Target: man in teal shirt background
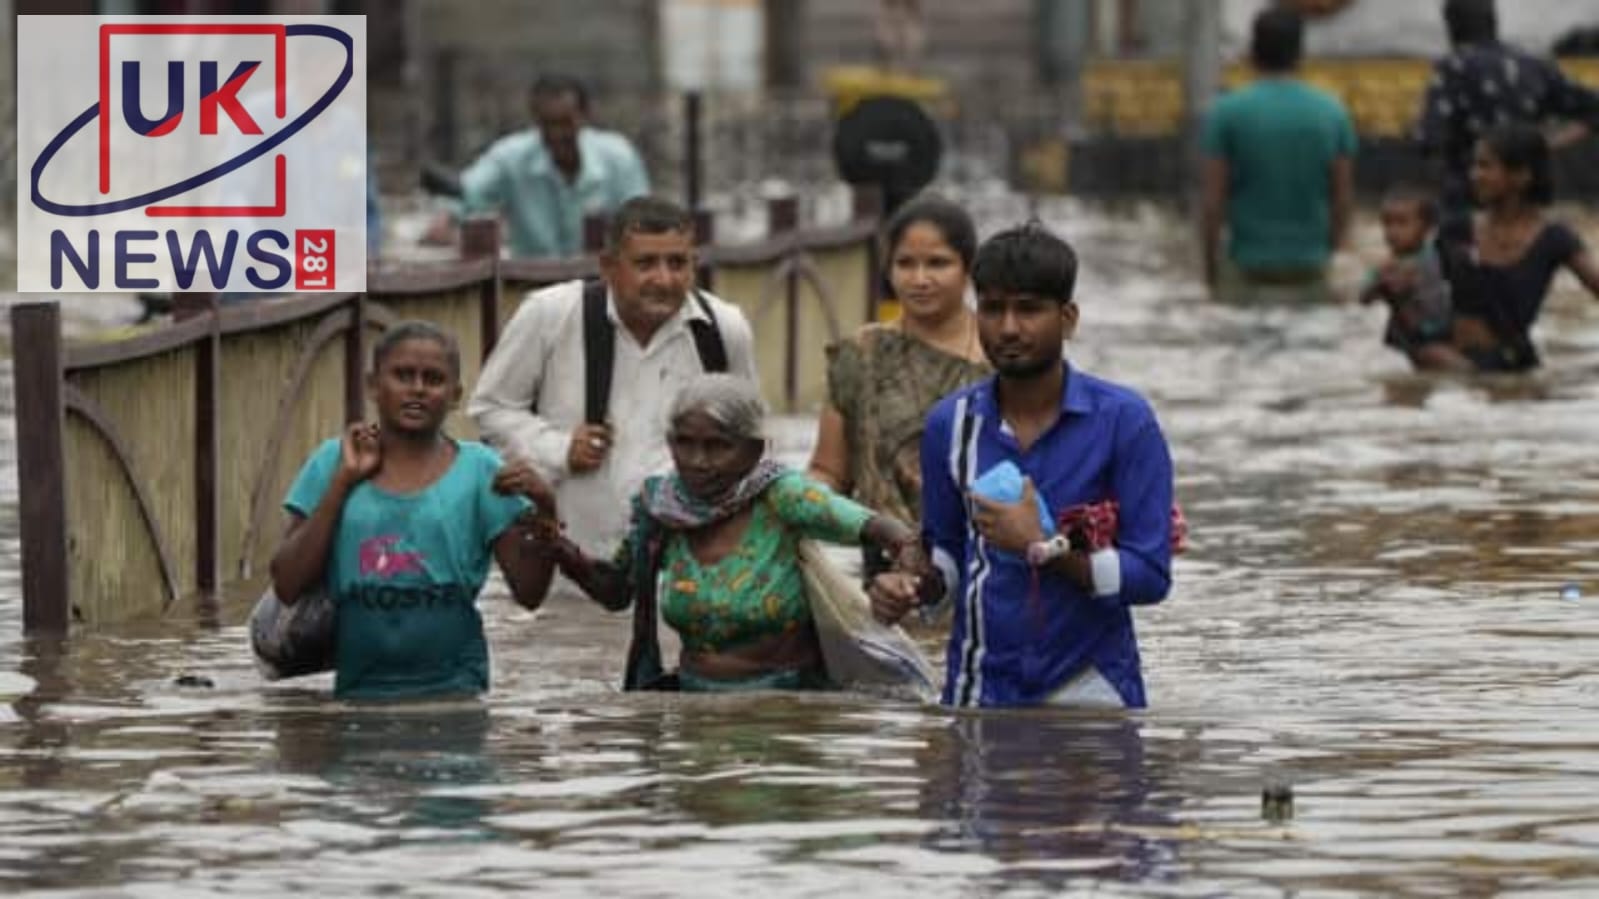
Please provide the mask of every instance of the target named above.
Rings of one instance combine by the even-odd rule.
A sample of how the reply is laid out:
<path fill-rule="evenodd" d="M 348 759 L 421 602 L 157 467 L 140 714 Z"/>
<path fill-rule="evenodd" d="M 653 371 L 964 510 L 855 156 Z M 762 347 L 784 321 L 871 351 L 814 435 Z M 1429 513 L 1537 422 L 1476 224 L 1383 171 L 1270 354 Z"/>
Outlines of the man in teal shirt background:
<path fill-rule="evenodd" d="M 1221 273 L 1220 252 L 1223 223 L 1227 231 L 1227 258 L 1243 287 L 1285 288 L 1304 296 L 1325 285 L 1325 269 L 1332 254 L 1342 243 L 1353 205 L 1353 158 L 1358 146 L 1350 117 L 1337 98 L 1302 81 L 1297 74 L 1303 46 L 1303 22 L 1294 11 L 1275 6 L 1257 15 L 1252 29 L 1251 56 L 1257 80 L 1215 101 L 1204 122 L 1203 243 L 1207 283 L 1215 290 Z"/>
<path fill-rule="evenodd" d="M 532 89 L 532 110 L 537 127 L 498 139 L 461 174 L 463 213 L 499 213 L 506 222 L 510 252 L 517 257 L 566 257 L 583 252 L 583 219 L 590 214 L 608 215 L 630 198 L 649 194 L 649 179 L 638 153 L 624 135 L 588 126 L 588 95 L 582 83 L 567 76 L 541 76 Z"/>

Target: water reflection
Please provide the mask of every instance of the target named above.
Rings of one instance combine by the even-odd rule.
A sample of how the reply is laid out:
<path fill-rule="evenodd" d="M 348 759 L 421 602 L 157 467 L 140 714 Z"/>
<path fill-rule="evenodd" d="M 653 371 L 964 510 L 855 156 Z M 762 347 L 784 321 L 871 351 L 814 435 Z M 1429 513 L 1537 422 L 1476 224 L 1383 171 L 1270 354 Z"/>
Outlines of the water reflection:
<path fill-rule="evenodd" d="M 357 805 L 370 800 L 385 804 L 387 821 L 403 829 L 424 828 L 458 832 L 456 836 L 493 837 L 481 821 L 492 809 L 487 801 L 469 796 L 430 793 L 434 786 L 491 784 L 499 779 L 498 769 L 486 749 L 491 723 L 490 711 L 477 702 L 438 707 L 312 708 L 276 715 L 273 720 L 278 771 L 316 776 Z"/>
<path fill-rule="evenodd" d="M 1177 843 L 1158 834 L 1173 827 L 1175 808 L 1163 808 L 1174 799 L 1163 795 L 1154 773 L 1147 769 L 1140 720 L 1122 715 L 1088 716 L 1061 712 L 1002 712 L 956 715 L 933 735 L 916 759 L 926 779 L 920 797 L 920 814 L 941 823 L 928 845 L 945 852 L 981 851 L 1002 863 L 1005 868 L 1052 887 L 1063 887 L 1074 874 L 1092 870 L 1100 876 L 1136 882 L 1171 873 L 1177 860 Z"/>
<path fill-rule="evenodd" d="M 29 683 L 18 684 L 18 688 L 28 690 L 11 704 L 16 720 L 18 766 L 14 771 L 17 785 L 30 789 L 46 789 L 60 781 L 65 765 L 64 750 L 71 745 L 71 731 L 66 723 L 52 719 L 45 713 L 49 706 L 66 698 L 71 686 L 61 671 L 66 650 L 65 641 L 55 638 L 27 639 L 22 645 L 22 657 L 18 667 L 20 675 Z"/>

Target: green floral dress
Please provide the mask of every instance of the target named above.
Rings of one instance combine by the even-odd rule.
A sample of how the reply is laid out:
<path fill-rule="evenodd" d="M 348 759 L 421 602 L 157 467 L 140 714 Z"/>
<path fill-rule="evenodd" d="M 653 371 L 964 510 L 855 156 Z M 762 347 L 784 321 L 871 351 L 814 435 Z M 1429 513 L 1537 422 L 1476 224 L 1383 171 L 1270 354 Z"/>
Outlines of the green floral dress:
<path fill-rule="evenodd" d="M 713 564 L 702 564 L 694 557 L 685 532 L 668 532 L 662 550 L 658 601 L 665 621 L 679 633 L 686 652 L 721 652 L 810 625 L 811 615 L 798 559 L 798 541 L 803 538 L 858 546 L 862 530 L 875 513 L 797 472 L 788 472 L 769 485 L 754 502 L 752 515 L 735 550 Z M 636 526 L 618 549 L 616 562 L 626 570 L 640 532 Z M 661 479 L 652 478 L 644 486 L 646 492 L 659 489 Z M 635 515 L 644 514 L 642 502 L 635 504 Z"/>

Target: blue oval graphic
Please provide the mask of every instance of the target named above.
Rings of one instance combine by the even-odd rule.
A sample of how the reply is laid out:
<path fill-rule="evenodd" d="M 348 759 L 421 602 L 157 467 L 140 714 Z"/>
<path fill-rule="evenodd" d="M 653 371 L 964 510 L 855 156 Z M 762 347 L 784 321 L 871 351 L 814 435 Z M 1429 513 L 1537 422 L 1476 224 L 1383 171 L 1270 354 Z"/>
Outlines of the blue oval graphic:
<path fill-rule="evenodd" d="M 40 179 L 47 165 L 68 141 L 100 114 L 98 102 L 78 116 L 46 146 L 30 170 L 31 201 L 37 207 L 54 215 L 83 217 L 115 213 L 143 207 L 177 196 L 216 180 L 259 158 L 282 144 L 316 119 L 344 90 L 353 75 L 353 40 L 344 31 L 324 25 L 301 24 L 284 26 L 285 37 L 318 36 L 332 39 L 344 46 L 346 58 L 340 75 L 325 93 L 307 110 L 281 131 L 239 155 L 182 182 L 128 199 L 85 205 L 60 204 L 43 198 L 39 187 Z"/>

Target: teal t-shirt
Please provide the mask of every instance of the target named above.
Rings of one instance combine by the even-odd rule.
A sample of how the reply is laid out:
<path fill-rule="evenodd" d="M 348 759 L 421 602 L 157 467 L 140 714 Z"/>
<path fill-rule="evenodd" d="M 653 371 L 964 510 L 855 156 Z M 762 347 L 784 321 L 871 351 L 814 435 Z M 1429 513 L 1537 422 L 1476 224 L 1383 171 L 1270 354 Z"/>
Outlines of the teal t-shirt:
<path fill-rule="evenodd" d="M 1229 174 L 1227 212 L 1229 258 L 1241 269 L 1260 271 L 1298 271 L 1319 269 L 1326 264 L 1331 252 L 1331 165 L 1338 157 L 1353 156 L 1358 146 L 1348 113 L 1334 96 L 1293 78 L 1267 78 L 1218 98 L 1206 118 L 1203 139 L 1206 155 L 1226 162 Z"/>
<path fill-rule="evenodd" d="M 523 497 L 496 494 L 491 485 L 502 459 L 480 442 L 457 441 L 458 455 L 447 472 L 425 490 L 395 495 L 365 480 L 351 491 L 344 504 L 327 566 L 326 585 L 336 605 L 338 625 L 335 694 L 341 698 L 386 699 L 483 692 L 489 684 L 488 649 L 476 601 L 493 561 L 492 543 L 530 503 Z M 328 488 L 340 462 L 340 440 L 330 438 L 315 451 L 299 473 L 283 504 L 290 512 L 309 518 Z"/>

